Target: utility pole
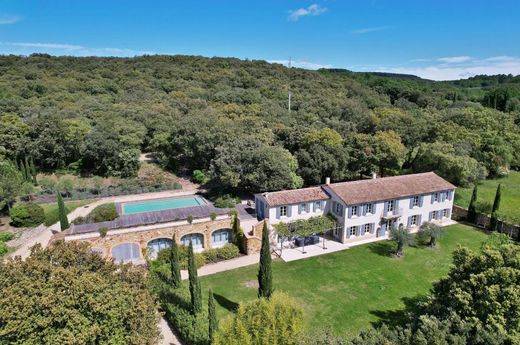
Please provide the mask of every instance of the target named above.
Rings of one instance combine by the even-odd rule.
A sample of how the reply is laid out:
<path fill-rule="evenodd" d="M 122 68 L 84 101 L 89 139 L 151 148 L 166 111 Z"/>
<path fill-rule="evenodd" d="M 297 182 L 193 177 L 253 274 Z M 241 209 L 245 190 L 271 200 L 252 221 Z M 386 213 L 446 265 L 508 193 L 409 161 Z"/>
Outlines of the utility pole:
<path fill-rule="evenodd" d="M 288 111 L 290 114 L 291 110 L 291 81 L 290 77 L 291 63 L 291 58 L 290 56 L 288 65 L 289 71 L 289 78 L 288 95 Z"/>

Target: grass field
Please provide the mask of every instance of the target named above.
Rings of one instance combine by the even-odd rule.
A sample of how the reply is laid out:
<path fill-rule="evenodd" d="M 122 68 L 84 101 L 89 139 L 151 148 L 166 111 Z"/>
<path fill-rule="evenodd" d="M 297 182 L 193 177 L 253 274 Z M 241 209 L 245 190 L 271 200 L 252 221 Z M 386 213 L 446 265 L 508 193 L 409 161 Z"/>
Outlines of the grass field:
<path fill-rule="evenodd" d="M 50 203 L 46 204 L 39 204 L 44 209 L 45 215 L 45 226 L 49 226 L 59 221 L 59 214 L 58 207 L 57 203 Z M 69 213 L 79 207 L 87 204 L 92 202 L 92 200 L 76 200 L 72 201 L 68 201 L 64 203 Z"/>
<path fill-rule="evenodd" d="M 468 226 L 456 224 L 446 228 L 446 234 L 436 249 L 420 246 L 406 248 L 404 258 L 397 258 L 390 255 L 394 245 L 390 240 L 355 247 L 351 249 L 317 257 L 286 263 L 279 261 L 273 262 L 274 289 L 286 292 L 299 301 L 304 309 L 306 322 L 309 329 L 332 328 L 335 332 L 352 334 L 381 320 L 395 318 L 404 305 L 403 300 L 427 293 L 433 282 L 446 274 L 452 261 L 451 253 L 460 244 L 477 250 L 486 238 L 485 234 Z M 256 281 L 257 265 L 208 276 L 202 278 L 203 296 L 207 297 L 207 288 L 212 288 L 219 306 L 218 311 L 220 317 L 227 315 L 241 302 L 256 298 L 258 290 L 254 287 L 246 287 Z"/>
<path fill-rule="evenodd" d="M 511 172 L 507 177 L 496 179 L 489 179 L 482 182 L 478 185 L 478 200 L 485 201 L 492 204 L 494 200 L 497 187 L 499 183 L 502 184 L 502 190 L 500 211 L 512 218 L 520 218 L 520 172 Z M 467 208 L 471 198 L 473 187 L 468 188 L 457 188 L 454 201 L 456 205 Z"/>

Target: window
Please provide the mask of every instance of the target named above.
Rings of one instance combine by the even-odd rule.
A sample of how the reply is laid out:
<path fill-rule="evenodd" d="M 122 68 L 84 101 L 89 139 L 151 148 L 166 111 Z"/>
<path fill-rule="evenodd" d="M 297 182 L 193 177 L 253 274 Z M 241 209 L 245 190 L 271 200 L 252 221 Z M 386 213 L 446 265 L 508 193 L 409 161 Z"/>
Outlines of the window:
<path fill-rule="evenodd" d="M 287 206 L 281 206 L 280 209 L 280 216 L 282 217 L 286 217 L 287 215 Z"/>
<path fill-rule="evenodd" d="M 356 234 L 356 227 L 354 226 L 350 227 L 349 228 L 349 236 L 355 236 Z"/>
<path fill-rule="evenodd" d="M 431 212 L 432 216 L 431 215 L 432 220 L 436 220 L 437 218 L 437 211 L 433 211 Z"/>
<path fill-rule="evenodd" d="M 223 245 L 229 243 L 231 243 L 231 229 L 221 229 L 214 231 L 212 234 L 212 245 L 215 246 Z"/>
<path fill-rule="evenodd" d="M 394 200 L 390 200 L 389 202 L 388 200 L 387 211 L 389 212 L 393 212 L 394 210 L 395 205 L 395 201 Z"/>
<path fill-rule="evenodd" d="M 420 198 L 419 196 L 414 196 L 412 202 L 412 207 L 419 206 L 419 202 Z"/>
<path fill-rule="evenodd" d="M 443 217 L 446 218 L 448 217 L 448 209 L 443 209 Z"/>
<path fill-rule="evenodd" d="M 196 233 L 192 234 L 188 234 L 182 237 L 181 240 L 181 244 L 187 247 L 192 241 L 193 248 L 196 249 L 202 249 L 204 246 L 204 238 L 202 234 L 199 234 Z"/>
<path fill-rule="evenodd" d="M 314 204 L 314 211 L 317 212 L 317 211 L 321 211 L 321 203 L 320 201 L 316 201 Z"/>
<path fill-rule="evenodd" d="M 433 200 L 434 202 L 438 202 L 439 200 L 439 193 L 434 193 L 433 196 Z"/>
<path fill-rule="evenodd" d="M 340 203 L 336 202 L 334 204 L 334 213 L 335 213 L 340 216 L 343 216 L 343 207 Z"/>
<path fill-rule="evenodd" d="M 138 244 L 132 243 L 125 243 L 114 246 L 111 251 L 112 256 L 116 262 L 127 262 L 140 259 L 140 249 Z"/>
<path fill-rule="evenodd" d="M 413 226 L 416 226 L 418 222 L 418 217 L 417 215 L 413 215 L 411 218 L 410 224 Z"/>
<path fill-rule="evenodd" d="M 148 242 L 147 246 L 150 252 L 152 258 L 155 258 L 160 251 L 171 246 L 172 242 L 173 241 L 169 238 L 157 238 L 159 239 L 150 240 L 152 241 Z"/>
<path fill-rule="evenodd" d="M 304 203 L 303 202 L 300 206 L 300 212 L 303 213 L 307 213 L 308 211 L 308 204 Z"/>
<path fill-rule="evenodd" d="M 358 206 L 352 206 L 352 210 L 351 213 L 352 211 L 352 216 L 357 216 L 358 214 Z"/>
<path fill-rule="evenodd" d="M 364 233 L 366 234 L 370 233 L 371 228 L 371 224 L 365 224 L 364 227 Z"/>
<path fill-rule="evenodd" d="M 366 204 L 365 206 L 365 210 L 367 214 L 373 214 L 373 204 Z"/>

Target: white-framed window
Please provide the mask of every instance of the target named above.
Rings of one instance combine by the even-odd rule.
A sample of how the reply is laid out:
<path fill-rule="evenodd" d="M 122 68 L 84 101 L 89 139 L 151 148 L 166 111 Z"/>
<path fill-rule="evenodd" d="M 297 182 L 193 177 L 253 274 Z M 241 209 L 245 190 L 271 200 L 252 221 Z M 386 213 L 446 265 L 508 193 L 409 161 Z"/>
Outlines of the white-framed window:
<path fill-rule="evenodd" d="M 321 211 L 321 201 L 317 201 L 315 202 L 314 203 L 314 210 L 315 212 L 320 211 Z"/>
<path fill-rule="evenodd" d="M 418 217 L 417 215 L 413 215 L 412 217 L 411 215 L 411 219 L 410 223 L 412 226 L 416 226 L 418 223 Z"/>
<path fill-rule="evenodd" d="M 443 214 L 442 214 L 444 218 L 447 218 L 448 216 L 448 209 L 443 209 Z"/>
<path fill-rule="evenodd" d="M 364 227 L 364 233 L 366 234 L 370 233 L 371 228 L 371 224 L 365 224 Z"/>
<path fill-rule="evenodd" d="M 433 193 L 433 201 L 435 202 L 439 202 L 439 193 Z"/>
<path fill-rule="evenodd" d="M 340 203 L 336 202 L 334 204 L 334 213 L 335 213 L 340 216 L 343 216 L 343 207 Z"/>
<path fill-rule="evenodd" d="M 412 207 L 419 206 L 420 197 L 418 196 L 414 196 L 412 200 Z"/>
<path fill-rule="evenodd" d="M 431 216 L 432 220 L 436 220 L 437 218 L 437 211 L 432 211 L 432 218 Z"/>
<path fill-rule="evenodd" d="M 367 214 L 373 214 L 373 204 L 371 203 L 365 205 L 365 210 Z"/>
<path fill-rule="evenodd" d="M 352 208 L 351 212 L 352 216 L 358 216 L 358 206 L 356 205 L 357 206 L 352 206 Z"/>
<path fill-rule="evenodd" d="M 287 215 L 287 206 L 280 206 L 280 216 L 282 217 L 286 217 Z"/>
<path fill-rule="evenodd" d="M 390 200 L 389 202 L 388 200 L 387 211 L 389 212 L 393 212 L 395 207 L 395 200 Z"/>
<path fill-rule="evenodd" d="M 307 203 L 304 203 L 300 204 L 300 212 L 303 213 L 307 213 L 308 211 L 308 205 Z"/>
<path fill-rule="evenodd" d="M 349 228 L 349 236 L 355 236 L 356 234 L 356 227 L 354 226 L 350 227 Z"/>

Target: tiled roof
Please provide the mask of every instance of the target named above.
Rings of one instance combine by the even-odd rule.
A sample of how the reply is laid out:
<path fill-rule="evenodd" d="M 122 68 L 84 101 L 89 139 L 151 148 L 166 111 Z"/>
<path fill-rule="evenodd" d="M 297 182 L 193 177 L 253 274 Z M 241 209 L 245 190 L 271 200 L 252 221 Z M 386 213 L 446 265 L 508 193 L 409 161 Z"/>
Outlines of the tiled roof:
<path fill-rule="evenodd" d="M 299 203 L 312 201 L 325 200 L 330 198 L 328 194 L 324 191 L 322 187 L 318 186 L 306 188 L 265 193 L 263 194 L 267 201 L 270 206 L 275 206 L 295 204 Z"/>
<path fill-rule="evenodd" d="M 323 187 L 329 189 L 339 196 L 346 204 L 358 204 L 368 202 L 399 198 L 415 195 L 424 194 L 457 188 L 456 187 L 433 172 L 413 174 L 372 179 L 338 183 L 334 183 Z"/>

